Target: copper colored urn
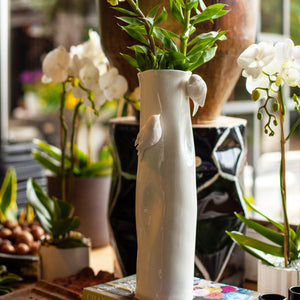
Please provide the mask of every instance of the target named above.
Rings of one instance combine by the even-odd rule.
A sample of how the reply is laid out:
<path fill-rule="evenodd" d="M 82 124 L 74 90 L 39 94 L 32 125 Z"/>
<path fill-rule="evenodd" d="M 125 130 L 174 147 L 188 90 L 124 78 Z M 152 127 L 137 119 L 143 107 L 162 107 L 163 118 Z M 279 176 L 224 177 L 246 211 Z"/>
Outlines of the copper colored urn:
<path fill-rule="evenodd" d="M 201 108 L 193 119 L 193 123 L 201 123 L 202 121 L 213 120 L 220 116 L 223 105 L 228 99 L 240 75 L 241 70 L 238 66 L 236 61 L 241 52 L 255 41 L 256 28 L 256 24 L 258 13 L 258 0 L 205 0 L 206 5 L 218 3 L 225 3 L 230 12 L 212 23 L 208 21 L 198 24 L 197 33 L 210 31 L 227 30 L 227 40 L 218 43 L 218 49 L 215 57 L 210 61 L 194 71 L 203 77 L 207 84 L 208 90 L 205 106 Z M 138 85 L 137 71 L 122 58 L 120 53 L 124 53 L 131 54 L 127 47 L 136 43 L 117 24 L 122 22 L 117 20 L 118 12 L 111 7 L 105 0 L 98 0 L 99 6 L 100 33 L 103 49 L 112 65 L 118 68 L 120 73 L 126 77 L 129 82 L 129 87 L 131 91 Z M 142 0 L 139 4 L 142 10 L 147 12 L 157 4 L 161 4 L 168 8 L 169 0 Z M 168 11 L 169 17 L 162 25 L 170 30 L 175 31 L 180 28 Z M 125 2 L 119 2 L 119 6 L 128 9 L 129 5 Z"/>

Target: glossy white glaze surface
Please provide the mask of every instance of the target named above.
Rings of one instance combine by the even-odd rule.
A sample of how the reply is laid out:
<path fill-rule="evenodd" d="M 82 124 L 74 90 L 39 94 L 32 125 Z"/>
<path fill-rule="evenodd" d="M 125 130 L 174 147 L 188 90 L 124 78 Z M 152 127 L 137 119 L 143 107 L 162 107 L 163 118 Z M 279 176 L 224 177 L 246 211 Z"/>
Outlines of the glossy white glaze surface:
<path fill-rule="evenodd" d="M 141 108 L 140 129 L 147 132 L 147 136 L 155 142 L 148 143 L 148 147 L 143 147 L 143 154 L 139 154 L 136 190 L 136 215 L 138 244 L 136 297 L 142 300 L 191 300 L 193 289 L 194 261 L 197 205 L 195 166 L 195 156 L 187 85 L 191 76 L 191 72 L 168 70 L 150 70 L 139 74 L 139 78 L 141 90 Z M 153 116 L 156 116 L 156 125 L 153 126 Z M 141 145 L 140 136 L 137 140 L 137 144 Z M 153 127 L 158 132 L 150 132 Z M 158 134 L 161 129 L 160 139 Z"/>

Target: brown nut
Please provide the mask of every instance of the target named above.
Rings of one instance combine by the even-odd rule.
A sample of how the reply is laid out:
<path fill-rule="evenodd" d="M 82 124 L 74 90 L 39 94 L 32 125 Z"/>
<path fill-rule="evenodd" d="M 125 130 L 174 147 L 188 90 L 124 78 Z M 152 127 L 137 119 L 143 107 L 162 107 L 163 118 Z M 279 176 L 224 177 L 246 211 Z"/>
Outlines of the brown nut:
<path fill-rule="evenodd" d="M 39 251 L 40 246 L 40 242 L 39 241 L 36 241 L 32 242 L 32 243 L 30 247 L 30 254 L 35 255 L 37 255 Z"/>
<path fill-rule="evenodd" d="M 18 234 L 17 234 L 16 238 L 16 242 L 17 244 L 22 243 L 24 243 L 28 245 L 32 245 L 31 244 L 34 240 L 34 239 L 31 233 L 25 230 L 23 230 L 23 231 Z"/>
<path fill-rule="evenodd" d="M 10 239 L 12 236 L 12 230 L 11 230 L 8 228 L 2 228 L 0 231 L 0 237 L 6 239 Z"/>
<path fill-rule="evenodd" d="M 41 226 L 37 225 L 33 225 L 31 229 L 31 233 L 33 236 L 35 241 L 36 241 L 40 240 L 42 236 L 43 236 L 45 232 L 43 228 Z"/>
<path fill-rule="evenodd" d="M 3 226 L 7 228 L 12 229 L 17 225 L 17 222 L 13 220 L 8 220 L 10 219 L 6 220 L 3 222 Z"/>
<path fill-rule="evenodd" d="M 15 247 L 11 244 L 2 244 L 1 247 L 1 252 L 11 254 L 15 253 Z"/>
<path fill-rule="evenodd" d="M 22 243 L 18 243 L 20 244 L 15 245 L 15 248 L 16 254 L 23 255 L 28 254 L 30 250 L 30 248 L 28 244 Z"/>

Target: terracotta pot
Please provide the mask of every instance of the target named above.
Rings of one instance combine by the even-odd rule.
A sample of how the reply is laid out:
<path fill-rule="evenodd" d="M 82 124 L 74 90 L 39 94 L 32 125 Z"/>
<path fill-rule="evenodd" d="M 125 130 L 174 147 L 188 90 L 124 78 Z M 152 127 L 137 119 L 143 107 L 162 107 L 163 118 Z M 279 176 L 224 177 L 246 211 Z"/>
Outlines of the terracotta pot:
<path fill-rule="evenodd" d="M 256 30 L 256 23 L 258 12 L 258 0 L 205 0 L 206 5 L 210 5 L 216 3 L 223 3 L 227 4 L 230 11 L 228 14 L 214 21 L 214 23 L 208 22 L 201 23 L 197 33 L 213 30 L 228 30 L 227 35 L 227 40 L 220 42 L 215 58 L 210 61 L 193 72 L 200 74 L 206 82 L 208 86 L 208 91 L 205 106 L 201 108 L 193 119 L 193 123 L 199 123 L 203 121 L 216 119 L 221 113 L 222 107 L 229 97 L 239 77 L 241 70 L 237 65 L 236 61 L 241 52 L 254 42 Z M 103 1 L 99 0 L 100 35 L 101 35 L 103 49 L 112 64 L 118 68 L 121 74 L 125 76 L 129 82 L 129 87 L 132 91 L 138 85 L 137 76 L 137 71 L 122 58 L 120 53 L 133 54 L 127 47 L 135 43 L 117 24 L 118 22 L 116 18 L 117 12 L 111 8 L 107 1 Z M 142 10 L 147 12 L 152 7 L 158 4 L 161 4 L 168 8 L 169 0 L 144 0 L 139 3 Z M 174 18 L 169 18 L 162 25 L 173 31 L 179 31 L 178 24 L 173 22 Z M 129 9 L 127 2 L 120 2 L 118 6 Z"/>
<path fill-rule="evenodd" d="M 72 192 L 71 202 L 74 206 L 74 216 L 80 217 L 81 223 L 78 231 L 82 233 L 85 236 L 91 239 L 92 245 L 93 248 L 108 245 L 110 238 L 109 234 L 108 213 L 108 205 L 111 179 L 110 175 L 105 177 L 83 178 L 79 177 L 75 177 Z M 59 198 L 61 194 L 60 188 L 61 186 L 59 178 L 50 176 L 47 178 L 48 190 L 49 196 L 55 196 Z"/>
<path fill-rule="evenodd" d="M 56 278 L 62 278 L 77 274 L 80 271 L 84 268 L 89 266 L 90 260 L 90 247 L 78 247 L 72 248 L 62 249 L 52 246 L 41 246 L 40 250 L 41 266 L 41 279 L 43 279 L 51 281 Z"/>

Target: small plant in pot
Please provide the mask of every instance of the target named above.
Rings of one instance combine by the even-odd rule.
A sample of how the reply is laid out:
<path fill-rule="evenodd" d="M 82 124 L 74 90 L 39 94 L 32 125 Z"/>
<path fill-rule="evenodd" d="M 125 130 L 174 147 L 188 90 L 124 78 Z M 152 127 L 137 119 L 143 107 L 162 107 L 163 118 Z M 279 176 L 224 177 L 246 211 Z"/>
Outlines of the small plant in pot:
<path fill-rule="evenodd" d="M 91 238 L 93 246 L 102 246 L 108 243 L 107 205 L 110 186 L 110 179 L 113 161 L 110 146 L 103 147 L 96 159 L 91 160 L 91 145 L 96 143 L 91 136 L 92 123 L 97 121 L 97 115 L 101 116 L 101 112 L 110 107 L 107 100 L 121 99 L 127 90 L 127 80 L 119 74 L 117 68 L 110 68 L 102 51 L 99 37 L 96 32 L 90 30 L 90 37 L 88 41 L 77 46 L 72 46 L 69 52 L 61 46 L 49 52 L 45 57 L 42 64 L 43 74 L 42 81 L 46 83 L 52 81 L 60 83 L 62 87 L 59 112 L 60 132 L 60 143 L 59 147 L 54 146 L 40 140 L 33 140 L 37 148 L 32 150 L 35 159 L 55 176 L 49 176 L 48 194 L 56 196 L 64 201 L 74 204 L 75 212 L 82 220 L 80 230 Z M 87 129 L 86 153 L 78 148 L 78 139 L 79 125 L 83 123 L 83 119 Z M 73 108 L 73 113 L 71 124 L 67 124 L 66 118 L 68 106 Z M 57 190 L 52 190 L 53 185 Z"/>
<path fill-rule="evenodd" d="M 250 209 L 257 213 L 278 229 L 274 230 L 264 226 L 255 221 L 237 214 L 237 217 L 249 227 L 268 240 L 269 242 L 261 241 L 237 232 L 228 232 L 229 236 L 243 249 L 260 260 L 258 272 L 258 289 L 262 292 L 277 292 L 280 294 L 287 294 L 288 286 L 281 290 L 276 290 L 280 285 L 270 279 L 270 275 L 260 273 L 262 268 L 266 269 L 267 266 L 271 266 L 278 270 L 284 270 L 299 269 L 300 247 L 300 225 L 294 230 L 290 227 L 287 211 L 286 170 L 286 143 L 294 132 L 300 123 L 299 115 L 288 134 L 285 133 L 285 128 L 284 124 L 287 104 L 289 99 L 284 99 L 283 92 L 284 85 L 295 87 L 299 86 L 300 82 L 300 46 L 295 46 L 292 40 L 288 39 L 285 41 L 274 44 L 270 42 L 263 42 L 252 45 L 241 54 L 238 60 L 239 65 L 243 68 L 243 74 L 246 78 L 246 87 L 254 101 L 262 100 L 262 104 L 259 108 L 257 114 L 257 118 L 261 120 L 265 119 L 264 132 L 271 137 L 275 135 L 274 127 L 279 126 L 281 151 L 280 174 L 280 186 L 283 220 L 283 224 L 277 222 L 266 216 L 246 199 L 244 200 Z M 295 93 L 292 97 L 294 104 L 294 109 L 300 116 L 300 105 L 298 97 Z M 290 286 L 298 282 L 288 282 Z M 259 280 L 265 278 L 263 283 Z M 271 286 L 267 287 L 267 281 Z"/>
<path fill-rule="evenodd" d="M 30 204 L 33 208 L 41 224 L 48 234 L 43 237 L 40 252 L 42 263 L 42 278 L 51 280 L 57 277 L 63 277 L 75 274 L 83 268 L 89 265 L 89 258 L 90 240 L 82 236 L 82 234 L 74 231 L 80 226 L 80 218 L 73 215 L 74 208 L 71 203 L 57 199 L 49 197 L 38 184 L 36 181 L 30 178 L 27 182 L 27 197 Z M 73 263 L 76 259 L 76 264 Z"/>

